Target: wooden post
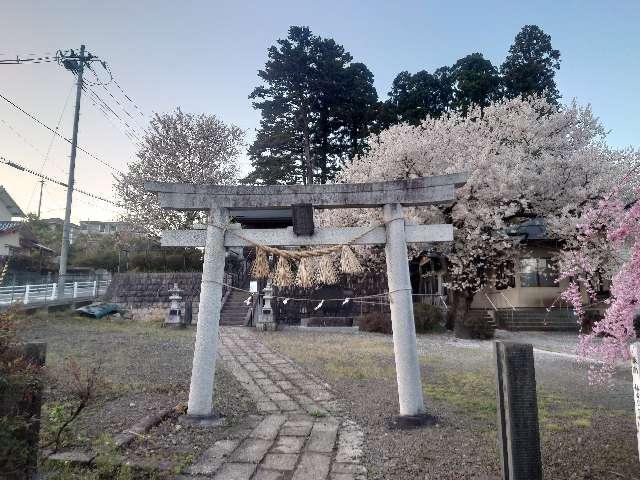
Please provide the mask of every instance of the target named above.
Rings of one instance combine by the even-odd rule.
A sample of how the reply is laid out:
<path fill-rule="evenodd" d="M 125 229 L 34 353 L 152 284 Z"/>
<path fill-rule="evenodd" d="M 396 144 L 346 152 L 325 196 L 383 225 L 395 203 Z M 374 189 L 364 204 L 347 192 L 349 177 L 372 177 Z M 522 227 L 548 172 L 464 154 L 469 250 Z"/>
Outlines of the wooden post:
<path fill-rule="evenodd" d="M 630 349 L 632 360 L 633 392 L 634 396 L 635 412 L 636 424 L 637 430 L 638 452 L 640 459 L 640 341 L 637 341 L 630 345 Z"/>
<path fill-rule="evenodd" d="M 207 228 L 197 327 L 187 414 L 191 417 L 208 418 L 213 417 L 213 394 L 218 337 L 218 331 L 222 298 L 222 284 L 224 277 L 225 254 L 223 225 L 228 222 L 228 213 L 226 209 L 212 208 L 209 215 L 209 220 Z"/>
<path fill-rule="evenodd" d="M 423 414 L 425 410 L 423 397 L 421 377 L 417 352 L 416 337 L 412 300 L 412 290 L 410 280 L 403 208 L 400 204 L 388 204 L 383 206 L 384 220 L 386 224 L 386 242 L 385 249 L 393 336 L 398 392 L 400 416 L 413 416 Z"/>
<path fill-rule="evenodd" d="M 525 344 L 496 341 L 494 345 L 497 366 L 496 375 L 498 414 L 498 436 L 503 480 L 542 480 L 539 428 L 533 348 L 531 344 Z"/>

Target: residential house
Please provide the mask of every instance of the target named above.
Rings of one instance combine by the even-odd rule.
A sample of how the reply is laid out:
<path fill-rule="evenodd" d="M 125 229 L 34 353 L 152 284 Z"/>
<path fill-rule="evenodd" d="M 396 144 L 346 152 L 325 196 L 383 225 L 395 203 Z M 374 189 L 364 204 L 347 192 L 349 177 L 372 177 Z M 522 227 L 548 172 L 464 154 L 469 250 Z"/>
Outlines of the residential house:
<path fill-rule="evenodd" d="M 127 222 L 109 221 L 80 221 L 80 225 L 79 228 L 81 233 L 88 234 L 111 234 L 120 232 L 124 232 L 136 234 L 141 234 L 143 233 L 141 229 L 132 224 Z"/>
<path fill-rule="evenodd" d="M 33 233 L 24 222 L 13 220 L 13 218 L 22 218 L 26 216 L 6 190 L 0 185 L 0 258 L 5 258 L 20 255 L 30 256 L 36 252 L 46 255 L 52 255 L 55 253 L 46 246 L 39 244 Z"/>
<path fill-rule="evenodd" d="M 50 218 L 46 219 L 42 219 L 43 223 L 47 224 L 52 231 L 58 230 L 61 232 L 64 224 L 64 220 L 60 218 Z M 73 244 L 75 240 L 80 232 L 80 226 L 70 222 L 69 237 L 70 244 Z"/>

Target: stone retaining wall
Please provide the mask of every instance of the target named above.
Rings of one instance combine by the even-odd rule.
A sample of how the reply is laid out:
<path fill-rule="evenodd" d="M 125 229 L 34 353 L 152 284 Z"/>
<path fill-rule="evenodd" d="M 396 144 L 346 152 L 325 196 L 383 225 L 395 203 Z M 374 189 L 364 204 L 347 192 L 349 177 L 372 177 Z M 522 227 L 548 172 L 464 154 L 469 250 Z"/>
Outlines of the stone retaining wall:
<path fill-rule="evenodd" d="M 164 319 L 167 314 L 169 306 L 169 290 L 176 282 L 181 290 L 182 303 L 191 302 L 193 310 L 193 321 L 195 322 L 197 318 L 201 280 L 201 272 L 171 272 L 169 273 L 123 273 L 115 274 L 104 297 L 106 301 L 120 304 L 129 310 L 134 320 L 157 320 Z"/>

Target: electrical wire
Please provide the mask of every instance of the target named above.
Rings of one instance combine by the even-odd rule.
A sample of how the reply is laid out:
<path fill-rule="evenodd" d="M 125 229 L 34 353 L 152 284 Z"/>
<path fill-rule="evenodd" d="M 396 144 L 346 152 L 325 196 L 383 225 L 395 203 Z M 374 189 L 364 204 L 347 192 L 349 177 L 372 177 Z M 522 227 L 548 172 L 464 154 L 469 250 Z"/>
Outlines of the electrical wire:
<path fill-rule="evenodd" d="M 0 156 L 0 162 L 17 170 L 25 172 L 50 182 L 64 187 L 68 189 L 68 184 L 54 178 L 41 174 L 18 163 L 9 160 L 4 157 Z M 109 199 L 91 193 L 87 191 L 74 186 L 73 191 L 104 202 L 120 207 L 121 205 Z"/>
<path fill-rule="evenodd" d="M 110 76 L 112 81 L 120 91 L 125 98 L 130 102 L 143 119 L 145 115 L 141 108 L 138 106 L 124 90 L 114 77 L 113 73 L 109 66 L 106 62 L 101 62 L 101 64 L 108 72 Z"/>
<path fill-rule="evenodd" d="M 9 99 L 0 92 L 0 98 L 27 116 L 35 122 L 55 135 L 61 138 L 70 144 L 72 144 L 72 140 L 62 135 L 52 128 L 47 125 L 36 117 L 25 110 L 14 102 Z M 77 144 L 77 149 L 81 151 L 98 162 L 116 172 L 121 174 L 125 174 L 124 173 L 109 163 L 105 161 L 78 145 Z"/>

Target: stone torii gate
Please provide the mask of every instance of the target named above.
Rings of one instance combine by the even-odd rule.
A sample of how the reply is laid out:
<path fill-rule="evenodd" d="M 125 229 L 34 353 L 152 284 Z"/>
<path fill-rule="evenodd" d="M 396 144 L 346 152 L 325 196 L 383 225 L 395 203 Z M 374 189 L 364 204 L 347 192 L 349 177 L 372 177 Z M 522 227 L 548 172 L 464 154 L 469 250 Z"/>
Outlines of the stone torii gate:
<path fill-rule="evenodd" d="M 454 240 L 452 225 L 413 225 L 404 221 L 403 206 L 419 206 L 452 202 L 455 198 L 455 188 L 465 183 L 466 174 L 454 174 L 398 181 L 352 184 L 274 186 L 221 186 L 150 182 L 145 185 L 147 191 L 158 193 L 160 206 L 165 209 L 182 210 L 205 210 L 209 212 L 206 230 L 164 231 L 161 243 L 166 246 L 204 246 L 204 258 L 197 328 L 188 405 L 188 417 L 204 419 L 213 417 L 213 391 L 226 248 L 260 245 L 279 246 L 343 245 L 357 238 L 352 244 L 385 244 L 385 249 L 400 416 L 417 416 L 425 413 L 413 315 L 412 292 L 409 273 L 407 243 L 445 242 Z M 315 208 L 327 209 L 344 208 L 382 208 L 385 225 L 372 229 L 368 227 L 329 228 L 317 230 L 310 236 L 296 236 L 292 229 L 227 229 L 230 209 L 288 208 L 300 204 L 311 204 Z"/>

